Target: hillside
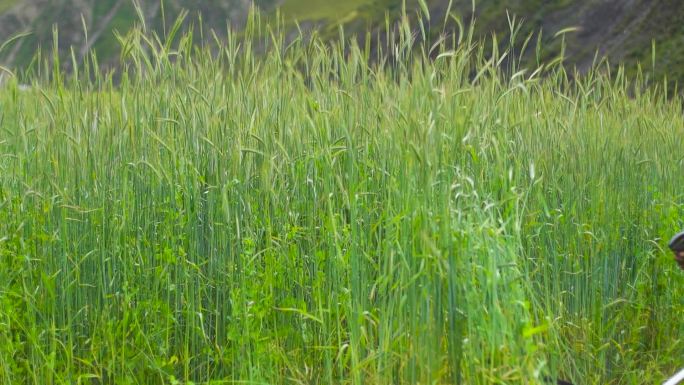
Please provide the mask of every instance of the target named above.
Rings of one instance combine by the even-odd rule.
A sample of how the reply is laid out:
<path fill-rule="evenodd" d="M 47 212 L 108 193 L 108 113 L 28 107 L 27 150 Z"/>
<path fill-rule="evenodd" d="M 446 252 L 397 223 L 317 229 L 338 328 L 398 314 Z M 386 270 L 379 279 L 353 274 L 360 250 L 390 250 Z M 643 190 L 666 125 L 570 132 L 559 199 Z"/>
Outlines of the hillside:
<path fill-rule="evenodd" d="M 655 74 L 658 79 L 666 76 L 672 81 L 684 79 L 684 50 L 679 42 L 684 36 L 684 2 L 676 0 L 653 1 L 645 0 L 595 0 L 565 1 L 518 0 L 509 2 L 508 7 L 511 13 L 520 16 L 524 21 L 523 33 L 542 30 L 545 37 L 545 46 L 556 47 L 546 54 L 557 55 L 560 49 L 560 40 L 553 37 L 557 32 L 567 28 L 577 29 L 565 35 L 567 44 L 566 57 L 582 71 L 586 71 L 598 57 L 607 57 L 612 64 L 624 63 L 628 73 L 633 73 L 640 62 L 645 71 L 652 71 L 653 42 L 656 48 L 656 61 Z M 506 9 L 497 0 L 479 1 L 476 26 L 481 35 L 493 30 L 501 32 L 508 31 Z M 470 4 L 469 0 L 455 1 L 457 9 L 467 9 Z"/>
<path fill-rule="evenodd" d="M 639 61 L 650 70 L 653 40 L 658 46 L 656 72 L 659 77 L 666 74 L 672 79 L 684 79 L 684 50 L 678 42 L 684 35 L 684 3 L 674 0 L 655 2 L 644 0 L 598 0 L 566 1 L 517 0 L 503 3 L 496 0 L 481 0 L 476 3 L 477 32 L 486 37 L 492 30 L 504 35 L 508 32 L 507 11 L 524 20 L 523 34 L 543 30 L 548 56 L 558 55 L 561 41 L 552 39 L 555 33 L 569 27 L 577 27 L 576 31 L 566 35 L 568 45 L 566 57 L 583 71 L 591 66 L 596 52 L 609 58 L 612 63 L 625 62 L 629 71 L 633 71 Z M 123 32 L 132 27 L 139 18 L 131 0 L 28 0 L 24 1 L 0 0 L 0 42 L 18 33 L 30 31 L 30 35 L 8 46 L 0 55 L 0 63 L 13 67 L 24 67 L 38 47 L 51 47 L 53 39 L 52 26 L 58 25 L 60 46 L 66 55 L 70 46 L 74 46 L 75 56 L 80 60 L 90 48 L 97 52 L 101 63 L 116 63 L 118 47 L 114 31 Z M 260 0 L 255 4 L 270 14 L 279 5 L 286 20 L 318 21 L 324 24 L 345 23 L 358 32 L 368 26 L 383 25 L 386 11 L 395 15 L 399 12 L 401 0 L 358 0 L 339 2 L 324 0 Z M 226 21 L 237 27 L 243 22 L 252 2 L 248 0 L 228 0 L 208 2 L 193 0 L 180 0 L 166 1 L 163 7 L 157 1 L 148 0 L 140 2 L 147 26 L 162 32 L 165 26 L 163 20 L 174 20 L 182 9 L 189 10 L 193 21 L 201 12 L 203 25 L 216 30 L 220 37 L 226 29 Z M 449 4 L 448 0 L 427 0 L 434 22 L 443 20 Z M 471 0 L 454 0 L 451 12 L 467 20 L 471 20 Z M 409 8 L 418 8 L 416 1 L 409 1 Z M 83 31 L 84 23 L 88 31 L 87 42 Z"/>
<path fill-rule="evenodd" d="M 27 63 L 38 47 L 51 47 L 53 39 L 53 26 L 57 25 L 59 32 L 59 46 L 67 54 L 68 47 L 73 46 L 77 58 L 81 59 L 90 49 L 94 49 L 105 63 L 114 60 L 118 49 L 118 44 L 113 31 L 124 32 L 133 26 L 140 19 L 133 2 L 126 0 L 60 0 L 56 1 L 38 0 L 17 1 L 5 0 L 0 2 L 0 40 L 6 40 L 16 33 L 30 32 L 29 36 L 19 40 L 3 53 L 4 63 L 15 66 Z M 201 13 L 203 20 L 212 27 L 226 26 L 226 21 L 237 25 L 244 19 L 250 4 L 250 0 L 232 0 L 210 3 L 194 0 L 166 1 L 163 7 L 156 1 L 140 1 L 142 13 L 148 26 L 161 32 L 165 27 L 163 20 L 173 21 L 183 8 L 196 14 Z M 84 31 L 84 24 L 88 32 L 87 39 Z"/>

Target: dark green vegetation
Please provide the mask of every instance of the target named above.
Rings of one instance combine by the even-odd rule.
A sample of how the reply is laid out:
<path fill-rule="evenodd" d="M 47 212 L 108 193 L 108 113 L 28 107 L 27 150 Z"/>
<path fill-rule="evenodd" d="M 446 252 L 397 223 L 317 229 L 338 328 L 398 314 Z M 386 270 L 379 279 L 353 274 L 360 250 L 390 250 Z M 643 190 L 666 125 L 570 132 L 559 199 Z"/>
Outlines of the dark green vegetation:
<path fill-rule="evenodd" d="M 303 384 L 470 384 L 539 383 L 544 375 L 568 377 L 578 384 L 656 384 L 681 364 L 681 273 L 662 249 L 663 239 L 681 225 L 682 112 L 680 99 L 669 100 L 657 89 L 630 86 L 622 72 L 609 77 L 593 70 L 573 82 L 559 65 L 524 71 L 511 51 L 489 51 L 467 36 L 439 45 L 428 60 L 425 46 L 413 46 L 406 23 L 389 34 L 392 46 L 374 50 L 298 37 L 286 44 L 277 30 L 272 34 L 256 19 L 219 47 L 194 48 L 190 36 L 176 36 L 163 45 L 135 30 L 124 41 L 124 73 L 115 86 L 86 59 L 67 77 L 47 60 L 32 76 L 33 89 L 21 90 L 13 78 L 0 92 L 0 362 L 0 382 L 8 384 Z M 257 55 L 251 42 L 266 42 Z"/>

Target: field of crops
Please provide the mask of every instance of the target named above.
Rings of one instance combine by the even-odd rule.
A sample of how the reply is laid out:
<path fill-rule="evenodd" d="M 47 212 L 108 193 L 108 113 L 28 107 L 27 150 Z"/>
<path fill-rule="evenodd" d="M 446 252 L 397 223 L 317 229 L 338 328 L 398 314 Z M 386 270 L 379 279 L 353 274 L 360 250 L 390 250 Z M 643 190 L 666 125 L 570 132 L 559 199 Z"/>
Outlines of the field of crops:
<path fill-rule="evenodd" d="M 669 100 L 658 86 L 600 69 L 577 77 L 557 63 L 539 68 L 519 69 L 514 51 L 491 50 L 492 44 L 457 35 L 437 45 L 415 43 L 406 23 L 389 32 L 391 45 L 370 50 L 349 40 L 344 45 L 301 37 L 290 40 L 252 19 L 244 31 L 213 47 L 195 48 L 189 35 L 155 39 L 133 31 L 123 43 L 125 68 L 112 77 L 101 76 L 88 60 L 71 76 L 60 73 L 49 59 L 29 72 L 30 90 L 13 77 L 0 91 L 0 384 L 538 384 L 557 376 L 581 384 L 641 384 L 658 382 L 682 365 L 682 274 L 664 250 L 666 239 L 682 225 L 684 192 L 681 185 L 684 125 L 680 99 Z"/>

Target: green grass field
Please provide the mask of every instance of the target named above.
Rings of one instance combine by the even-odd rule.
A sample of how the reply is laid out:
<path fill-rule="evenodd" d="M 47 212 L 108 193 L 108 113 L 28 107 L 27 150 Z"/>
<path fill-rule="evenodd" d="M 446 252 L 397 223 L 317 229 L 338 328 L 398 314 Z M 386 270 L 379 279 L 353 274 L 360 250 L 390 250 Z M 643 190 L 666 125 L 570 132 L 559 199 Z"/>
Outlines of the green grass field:
<path fill-rule="evenodd" d="M 0 12 L 2 12 L 9 9 L 15 5 L 17 2 L 18 4 L 18 0 L 0 0 Z"/>
<path fill-rule="evenodd" d="M 373 2 L 373 0 L 353 0 L 332 2 L 328 0 L 287 0 L 280 9 L 287 18 L 302 20 L 338 20 L 347 18 L 355 12 L 362 6 Z"/>
<path fill-rule="evenodd" d="M 541 384 L 545 376 L 567 378 L 578 384 L 656 384 L 682 365 L 682 274 L 664 249 L 667 238 L 681 227 L 684 211 L 681 181 L 684 125 L 680 100 L 663 97 L 668 92 L 637 78 L 597 70 L 573 80 L 559 64 L 525 70 L 516 67 L 513 52 L 484 53 L 488 42 L 444 42 L 429 58 L 425 46 L 411 42 L 408 26 L 398 28 L 391 45 L 369 54 L 350 42 L 344 46 L 301 37 L 285 44 L 283 37 L 252 24 L 213 50 L 192 47 L 192 37 L 181 37 L 167 48 L 132 31 L 123 47 L 126 72 L 115 82 L 84 65 L 71 77 L 58 73 L 49 62 L 31 72 L 32 89 L 23 91 L 13 79 L 0 90 L 0 384 Z"/>

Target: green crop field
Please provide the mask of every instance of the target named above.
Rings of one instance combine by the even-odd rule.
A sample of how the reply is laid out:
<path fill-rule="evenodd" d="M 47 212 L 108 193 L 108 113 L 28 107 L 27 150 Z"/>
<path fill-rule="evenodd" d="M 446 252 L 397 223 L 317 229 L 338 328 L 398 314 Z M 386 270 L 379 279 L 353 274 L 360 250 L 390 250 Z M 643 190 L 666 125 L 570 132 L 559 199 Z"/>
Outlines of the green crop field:
<path fill-rule="evenodd" d="M 323 19 L 336 20 L 345 19 L 354 13 L 361 6 L 372 3 L 372 0 L 356 0 L 332 2 L 328 0 L 287 0 L 281 8 L 283 14 L 290 18 L 302 20 L 318 20 Z"/>
<path fill-rule="evenodd" d="M 0 0 L 0 12 L 2 12 L 10 8 L 15 5 L 18 1 L 19 0 Z"/>
<path fill-rule="evenodd" d="M 593 70 L 582 76 L 565 71 L 559 61 L 537 68 L 520 69 L 513 51 L 490 50 L 495 45 L 468 37 L 423 45 L 405 24 L 390 32 L 389 45 L 368 51 L 350 41 L 343 44 L 280 34 L 251 18 L 244 33 L 232 35 L 218 46 L 193 47 L 190 35 L 171 38 L 167 44 L 133 30 L 123 42 L 122 69 L 110 76 L 100 74 L 87 59 L 66 76 L 49 57 L 26 73 L 29 89 L 10 77 L 0 90 L 0 383 L 5 384 L 542 384 L 559 377 L 581 384 L 657 384 L 682 365 L 683 274 L 665 250 L 667 238 L 682 225 L 684 194 L 681 184 L 684 154 L 682 101 L 643 76 L 627 79 L 621 71 Z"/>

